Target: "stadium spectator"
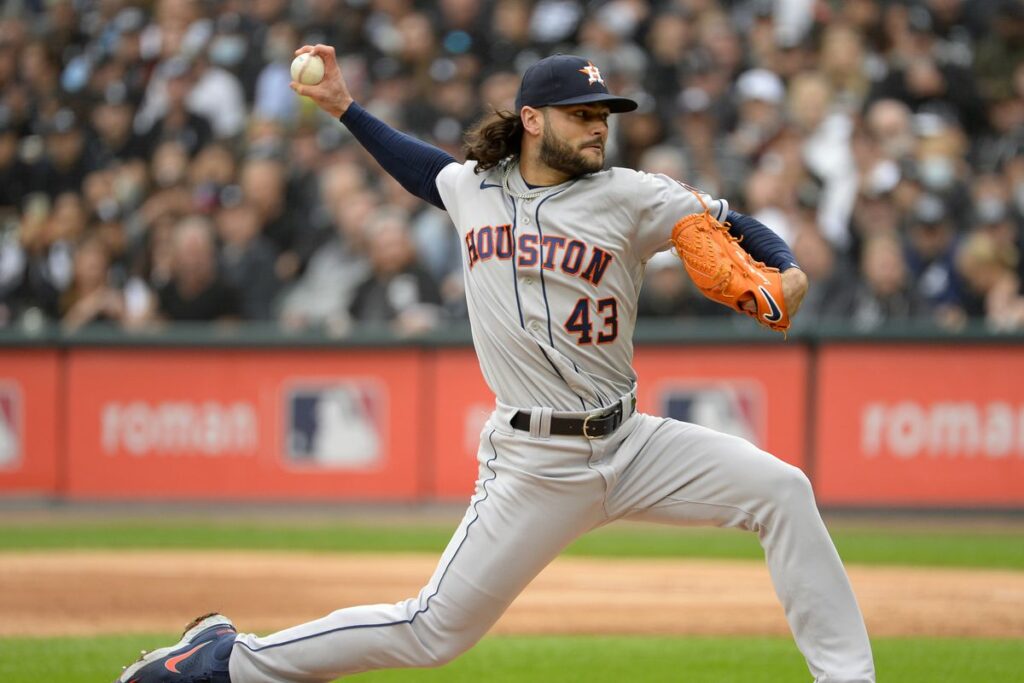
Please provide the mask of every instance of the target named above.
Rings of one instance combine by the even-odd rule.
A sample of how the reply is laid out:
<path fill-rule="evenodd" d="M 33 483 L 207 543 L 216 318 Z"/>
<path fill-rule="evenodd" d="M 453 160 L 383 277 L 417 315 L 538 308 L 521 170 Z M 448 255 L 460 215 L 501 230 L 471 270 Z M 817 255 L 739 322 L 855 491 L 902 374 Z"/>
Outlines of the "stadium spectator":
<path fill-rule="evenodd" d="M 654 318 L 669 318 L 681 316 L 689 316 L 724 317 L 729 315 L 729 309 L 708 300 L 698 291 L 674 253 L 667 251 L 658 253 L 649 261 L 643 286 L 638 301 L 638 315 Z"/>
<path fill-rule="evenodd" d="M 859 192 L 855 200 L 850 219 L 850 225 L 847 237 L 842 240 L 831 240 L 838 248 L 846 248 L 847 253 L 858 258 L 862 243 L 872 236 L 879 234 L 896 234 L 901 227 L 902 213 L 894 195 L 901 180 L 901 174 L 898 166 L 893 161 L 883 160 L 870 167 L 860 180 Z"/>
<path fill-rule="evenodd" d="M 347 130 L 286 89 L 291 52 L 303 42 L 335 44 L 357 98 L 374 114 L 460 156 L 459 130 L 491 108 L 510 108 L 523 67 L 553 51 L 582 53 L 599 63 L 610 88 L 642 100 L 642 111 L 614 122 L 607 149 L 614 163 L 640 164 L 726 197 L 819 257 L 814 278 L 822 288 L 848 264 L 864 264 L 865 244 L 895 239 L 905 242 L 903 270 L 933 301 L 902 308 L 914 316 L 948 321 L 949 310 L 984 316 L 964 273 L 976 274 L 977 239 L 965 271 L 955 256 L 959 239 L 973 229 L 989 236 L 1007 252 L 1024 247 L 1024 13 L 1018 0 L 958 0 L 810 2 L 619 0 L 601 2 L 445 0 L 441 3 L 264 0 L 258 3 L 201 3 L 161 0 L 151 3 L 23 3 L 0 18 L 0 325 L 15 324 L 25 314 L 58 320 L 72 285 L 76 250 L 101 240 L 108 251 L 110 280 L 141 319 L 174 277 L 174 225 L 194 213 L 216 219 L 225 239 L 213 244 L 214 257 L 232 278 L 274 252 L 274 286 L 247 292 L 242 317 L 270 317 L 289 327 L 348 329 L 348 305 L 368 266 L 360 221 L 381 203 L 406 211 L 416 257 L 443 292 L 445 316 L 463 311 L 460 252 L 447 217 L 405 194 L 354 144 Z M 707 313 L 675 301 L 650 308 L 684 318 Z M 867 269 L 849 267 L 847 297 L 866 288 Z M 944 218 L 938 223 L 920 217 L 929 196 L 942 202 Z M 260 236 L 246 236 L 252 209 L 260 216 Z M 829 314 L 825 306 L 806 305 L 803 318 Z M 652 266 L 651 282 L 670 279 Z M 1017 259 L 1018 289 L 1024 273 L 1024 259 Z"/>
<path fill-rule="evenodd" d="M 255 84 L 253 116 L 285 123 L 294 122 L 301 104 L 289 87 L 291 81 L 290 67 L 295 45 L 299 44 L 296 27 L 287 22 L 278 22 L 269 28 L 264 52 L 267 63 L 259 72 Z"/>
<path fill-rule="evenodd" d="M 483 62 L 496 70 L 516 71 L 519 66 L 523 55 L 530 53 L 533 48 L 530 38 L 531 4 L 530 0 L 509 0 L 505 2 L 495 3 L 492 10 L 489 31 L 481 42 L 484 49 Z"/>
<path fill-rule="evenodd" d="M 224 205 L 239 201 L 241 191 L 237 184 L 237 163 L 230 147 L 222 143 L 213 143 L 202 148 L 187 167 L 187 179 L 194 210 L 203 213 L 209 213 Z"/>
<path fill-rule="evenodd" d="M 119 325 L 127 321 L 123 295 L 119 288 L 112 285 L 110 274 L 110 258 L 106 245 L 99 238 L 88 238 L 78 243 L 74 256 L 74 268 L 71 285 L 61 296 L 60 303 L 62 325 L 71 332 L 85 326 L 98 323 L 103 324 Z"/>
<path fill-rule="evenodd" d="M 146 154 L 150 155 L 163 142 L 173 140 L 179 143 L 189 156 L 193 156 L 211 140 L 213 132 L 210 120 L 190 107 L 188 99 L 195 86 L 195 78 L 192 65 L 185 57 L 173 57 L 160 65 L 147 91 L 147 97 L 136 119 L 136 127 L 144 131 Z"/>
<path fill-rule="evenodd" d="M 290 281 L 302 270 L 315 248 L 320 235 L 314 226 L 301 215 L 300 207 L 290 206 L 287 200 L 286 168 L 283 162 L 273 157 L 255 157 L 244 161 L 240 174 L 240 181 L 243 199 L 257 210 L 261 223 L 261 232 L 273 245 L 280 254 L 276 266 L 278 278 L 283 281 Z"/>
<path fill-rule="evenodd" d="M 133 109 L 126 86 L 120 82 L 115 82 L 106 87 L 101 95 L 96 98 L 92 109 L 91 122 L 95 134 L 89 153 L 96 168 L 104 168 L 116 162 L 125 162 L 146 156 L 147 150 L 145 141 L 135 134 L 132 127 Z"/>
<path fill-rule="evenodd" d="M 274 62 L 265 44 L 260 50 L 260 35 L 256 30 L 256 23 L 251 15 L 237 12 L 227 4 L 221 5 L 222 13 L 215 18 L 214 33 L 210 40 L 207 50 L 208 59 L 212 64 L 229 72 L 238 79 L 245 102 L 253 102 L 256 98 L 257 82 L 260 73 L 268 62 Z M 257 105 L 254 109 L 254 115 L 262 116 Z"/>
<path fill-rule="evenodd" d="M 888 235 L 875 235 L 866 241 L 860 263 L 862 279 L 848 296 L 827 306 L 823 317 L 845 319 L 859 330 L 869 330 L 894 321 L 904 321 L 917 317 L 925 310 L 925 306 L 914 287 L 904 259 L 902 246 L 895 237 Z"/>
<path fill-rule="evenodd" d="M 821 195 L 818 205 L 817 218 L 821 231 L 836 241 L 840 241 L 846 232 L 858 185 L 857 170 L 850 145 L 853 123 L 845 107 L 838 101 L 828 78 L 820 72 L 808 71 L 794 77 L 790 83 L 788 106 L 789 118 L 800 143 L 800 162 L 813 177 L 822 184 Z M 800 163 L 793 163 L 793 168 L 799 168 Z"/>
<path fill-rule="evenodd" d="M 367 220 L 379 207 L 379 200 L 374 193 L 362 186 L 362 181 L 352 167 L 333 167 L 325 176 L 327 196 L 335 198 L 330 208 L 334 217 L 334 234 L 314 252 L 304 273 L 284 295 L 279 317 L 286 330 L 297 330 L 322 327 L 334 334 L 343 334 L 351 328 L 349 310 L 356 287 L 370 272 L 366 256 L 366 237 L 364 226 Z"/>
<path fill-rule="evenodd" d="M 679 89 L 681 84 L 681 73 L 680 66 L 685 63 L 687 56 L 695 45 L 696 35 L 692 14 L 677 6 L 662 7 L 654 18 L 646 37 L 646 46 L 648 50 L 650 62 L 643 82 L 646 90 L 658 97 L 670 99 Z"/>
<path fill-rule="evenodd" d="M 93 161 L 87 153 L 85 134 L 74 112 L 68 108 L 62 108 L 43 124 L 45 143 L 45 155 L 31 168 L 29 185 L 30 191 L 46 193 L 52 198 L 64 193 L 79 193 L 86 174 L 93 168 Z"/>
<path fill-rule="evenodd" d="M 926 112 L 950 118 L 972 134 L 981 132 L 984 128 L 984 108 L 968 66 L 970 55 L 941 41 L 935 32 L 932 14 L 923 6 L 913 6 L 905 14 L 900 23 L 888 74 L 874 83 L 868 97 L 869 102 L 879 98 L 893 98 L 904 102 L 916 113 Z"/>
<path fill-rule="evenodd" d="M 1018 247 L 1024 234 L 1014 214 L 1007 179 L 1000 173 L 977 174 L 971 189 L 973 208 L 970 225 L 989 234 L 999 248 L 1014 249 Z"/>
<path fill-rule="evenodd" d="M 28 167 L 19 156 L 19 136 L 9 111 L 0 105 L 0 215 L 7 216 L 16 216 L 21 206 L 23 198 L 27 191 Z"/>
<path fill-rule="evenodd" d="M 974 72 L 978 82 L 980 91 L 990 102 L 1000 100 L 1013 92 L 1015 73 L 1024 62 L 1024 6 L 1016 0 L 1000 0 L 997 11 L 992 14 L 986 34 L 978 44 L 974 64 Z"/>
<path fill-rule="evenodd" d="M 738 122 L 728 142 L 737 154 L 748 159 L 755 156 L 780 128 L 783 123 L 781 106 L 786 95 L 786 87 L 778 76 L 772 72 L 764 69 L 752 69 L 741 74 L 736 82 L 736 97 L 738 101 Z"/>
<path fill-rule="evenodd" d="M 1024 298 L 1020 294 L 1020 281 L 1016 272 L 1019 256 L 1017 248 L 1001 246 L 991 234 L 979 231 L 966 238 L 959 248 L 956 259 L 957 270 L 965 282 L 968 293 L 966 297 L 968 315 L 974 318 L 984 319 L 991 328 L 998 330 L 1016 329 L 1024 326 Z"/>
<path fill-rule="evenodd" d="M 225 283 L 240 293 L 241 300 L 240 305 L 242 317 L 249 320 L 270 320 L 271 309 L 280 285 L 275 272 L 277 253 L 273 246 L 260 232 L 261 224 L 260 216 L 254 206 L 242 203 L 220 209 L 216 216 L 217 230 L 222 244 L 221 262 Z"/>
<path fill-rule="evenodd" d="M 213 229 L 208 220 L 198 216 L 191 216 L 183 219 L 175 226 L 172 241 L 173 257 L 171 279 L 159 288 L 157 317 L 167 321 L 225 321 L 239 319 L 242 309 L 239 293 L 224 280 L 219 271 Z"/>
<path fill-rule="evenodd" d="M 174 260 L 173 238 L 175 227 L 182 216 L 166 213 L 159 216 L 152 222 L 145 226 L 144 241 L 138 250 L 138 254 L 134 265 L 134 274 L 154 292 L 160 289 L 170 282 L 173 276 Z"/>
<path fill-rule="evenodd" d="M 8 322 L 15 321 L 24 315 L 54 319 L 59 315 L 59 295 L 69 281 L 71 272 L 71 252 L 67 240 L 60 239 L 53 216 L 50 199 L 43 193 L 34 193 L 28 197 L 16 228 L 3 243 L 3 268 L 0 272 L 0 306 Z M 73 194 L 62 197 L 58 203 L 63 219 L 63 235 L 77 238 L 82 223 L 81 214 L 76 208 L 77 197 Z"/>
<path fill-rule="evenodd" d="M 409 231 L 407 213 L 393 208 L 382 208 L 367 219 L 365 228 L 371 272 L 356 288 L 349 311 L 356 322 L 373 324 L 390 323 L 394 331 L 403 336 L 421 333 L 433 328 L 438 322 L 442 302 L 438 285 L 423 266 L 418 261 Z"/>
<path fill-rule="evenodd" d="M 868 57 L 865 53 L 864 36 L 849 24 L 837 23 L 826 28 L 821 40 L 821 73 L 827 81 L 832 94 L 831 101 L 833 107 L 848 113 L 854 113 L 860 111 L 871 86 L 868 64 Z"/>
<path fill-rule="evenodd" d="M 797 231 L 792 243 L 795 257 L 811 283 L 801 307 L 801 316 L 794 321 L 795 329 L 811 329 L 823 320 L 835 319 L 853 308 L 852 300 L 856 288 L 849 285 L 857 282 L 857 274 L 848 262 L 821 233 L 811 227 L 803 227 Z M 802 320 L 803 314 L 809 311 L 812 314 Z"/>
<path fill-rule="evenodd" d="M 691 86 L 682 91 L 676 98 L 676 114 L 673 131 L 675 136 L 670 143 L 682 149 L 686 156 L 691 172 L 692 184 L 714 194 L 722 195 L 724 191 L 720 160 L 722 152 L 716 142 L 719 131 L 719 112 L 715 108 L 715 104 L 709 91 L 699 86 Z"/>
<path fill-rule="evenodd" d="M 914 289 L 918 296 L 941 316 L 949 315 L 958 316 L 957 310 L 962 308 L 961 290 L 955 267 L 957 233 L 946 207 L 940 198 L 927 194 L 918 200 L 910 217 L 906 233 L 906 259 Z"/>

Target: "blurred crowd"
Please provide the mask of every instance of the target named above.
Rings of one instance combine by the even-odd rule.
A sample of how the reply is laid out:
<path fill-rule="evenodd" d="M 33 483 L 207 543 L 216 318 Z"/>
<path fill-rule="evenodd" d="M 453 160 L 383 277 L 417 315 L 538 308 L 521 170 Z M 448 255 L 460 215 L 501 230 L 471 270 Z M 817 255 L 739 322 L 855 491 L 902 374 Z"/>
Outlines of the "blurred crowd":
<path fill-rule="evenodd" d="M 511 109 L 520 73 L 536 59 L 554 52 L 577 53 L 598 63 L 611 90 L 639 100 L 638 113 L 612 118 L 608 163 L 668 174 L 717 195 L 776 230 L 791 244 L 812 285 L 798 323 L 807 326 L 835 318 L 865 329 L 900 320 L 929 320 L 954 329 L 975 318 L 1001 330 L 1024 327 L 1024 3 L 1019 0 L 394 0 L 152 0 L 5 0 L 0 9 L 0 327 L 57 320 L 69 331 L 98 322 L 136 330 L 169 321 L 259 320 L 341 334 L 364 322 L 385 324 L 410 335 L 466 315 L 459 252 L 448 215 L 407 194 L 372 161 L 341 125 L 289 90 L 289 64 L 295 48 L 308 43 L 332 44 L 357 101 L 384 120 L 461 158 L 462 131 L 492 109 Z M 696 294 L 675 257 L 667 252 L 650 261 L 640 315 L 679 318 L 730 314 Z"/>

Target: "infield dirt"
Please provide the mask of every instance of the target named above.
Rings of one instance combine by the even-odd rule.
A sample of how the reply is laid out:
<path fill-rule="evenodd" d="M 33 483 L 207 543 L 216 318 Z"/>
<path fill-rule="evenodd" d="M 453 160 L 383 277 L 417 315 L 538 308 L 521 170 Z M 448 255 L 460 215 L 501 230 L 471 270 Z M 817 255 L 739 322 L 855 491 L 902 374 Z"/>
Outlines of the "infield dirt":
<path fill-rule="evenodd" d="M 436 555 L 173 551 L 44 551 L 0 553 L 0 636 L 43 636 L 174 631 L 199 613 L 216 610 L 229 614 L 244 631 L 268 632 L 313 619 L 348 605 L 398 601 L 415 595 L 435 569 Z M 514 603 L 492 632 L 510 634 L 780 635 L 789 633 L 764 563 L 747 561 L 603 559 L 564 557 L 549 566 Z M 848 569 L 872 636 L 1024 637 L 1024 572 L 1005 571 L 852 566 Z"/>

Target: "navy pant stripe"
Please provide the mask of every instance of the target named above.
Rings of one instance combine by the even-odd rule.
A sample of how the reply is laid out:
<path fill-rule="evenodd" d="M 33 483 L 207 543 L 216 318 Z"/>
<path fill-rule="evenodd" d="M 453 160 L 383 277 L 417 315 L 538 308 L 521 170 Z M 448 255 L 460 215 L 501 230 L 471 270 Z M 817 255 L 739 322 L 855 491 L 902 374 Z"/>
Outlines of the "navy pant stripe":
<path fill-rule="evenodd" d="M 350 625 L 312 634 L 280 643 L 254 648 L 244 643 L 236 641 L 237 644 L 253 652 L 257 652 L 292 644 L 331 634 L 350 630 L 370 628 L 380 628 L 413 623 L 418 616 L 429 611 L 431 599 L 438 594 L 449 569 L 468 538 L 470 529 L 479 519 L 478 505 L 488 498 L 489 492 L 486 485 L 496 480 L 497 474 L 491 465 L 498 457 L 492 438 L 494 431 L 493 428 L 488 436 L 493 455 L 484 465 L 493 473 L 492 477 L 483 482 L 482 487 L 484 494 L 472 507 L 476 517 L 467 525 L 465 535 L 439 579 L 437 589 L 425 600 L 425 606 L 416 612 L 409 619 L 383 623 Z"/>

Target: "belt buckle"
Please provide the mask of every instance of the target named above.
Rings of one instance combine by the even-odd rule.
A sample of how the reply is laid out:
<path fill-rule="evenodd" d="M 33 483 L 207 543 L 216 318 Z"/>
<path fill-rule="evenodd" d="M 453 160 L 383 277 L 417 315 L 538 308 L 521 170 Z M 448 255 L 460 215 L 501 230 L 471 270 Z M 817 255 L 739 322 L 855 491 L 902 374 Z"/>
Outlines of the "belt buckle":
<path fill-rule="evenodd" d="M 594 440 L 598 439 L 602 435 L 595 435 L 591 436 L 588 432 L 588 425 L 590 420 L 594 417 L 602 417 L 596 415 L 590 414 L 585 417 L 583 423 L 583 436 L 589 440 Z"/>

